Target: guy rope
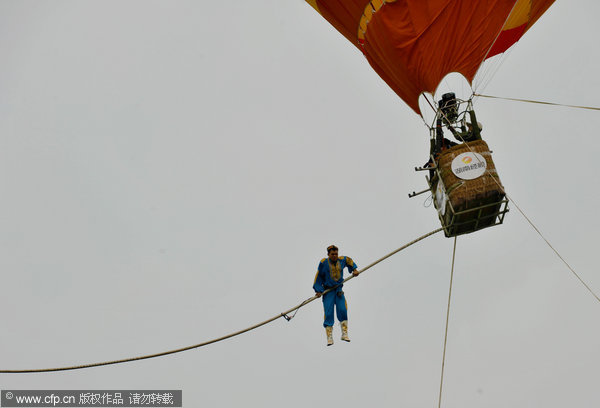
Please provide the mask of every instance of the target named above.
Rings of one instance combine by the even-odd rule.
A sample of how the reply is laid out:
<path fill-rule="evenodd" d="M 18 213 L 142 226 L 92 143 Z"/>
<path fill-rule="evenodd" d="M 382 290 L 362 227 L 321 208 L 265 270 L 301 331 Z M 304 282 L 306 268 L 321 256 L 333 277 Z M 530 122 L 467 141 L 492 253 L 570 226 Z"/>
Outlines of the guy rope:
<path fill-rule="evenodd" d="M 88 368 L 124 363 L 164 356 L 194 349 L 225 340 L 253 330 L 270 323 L 282 317 L 289 321 L 294 317 L 295 313 L 290 318 L 289 313 L 296 312 L 301 308 L 318 298 L 315 295 L 292 308 L 276 315 L 266 320 L 241 330 L 201 343 L 172 350 L 146 355 L 109 361 L 69 366 L 53 368 L 29 369 L 12 370 L 4 369 L 0 370 L 0 374 L 37 373 L 64 371 Z M 441 231 L 441 227 L 416 239 L 391 252 L 358 271 L 361 274 L 372 267 L 399 252 L 420 241 Z M 352 275 L 343 281 L 344 283 L 356 277 Z M 328 292 L 334 288 L 326 290 L 323 294 Z"/>

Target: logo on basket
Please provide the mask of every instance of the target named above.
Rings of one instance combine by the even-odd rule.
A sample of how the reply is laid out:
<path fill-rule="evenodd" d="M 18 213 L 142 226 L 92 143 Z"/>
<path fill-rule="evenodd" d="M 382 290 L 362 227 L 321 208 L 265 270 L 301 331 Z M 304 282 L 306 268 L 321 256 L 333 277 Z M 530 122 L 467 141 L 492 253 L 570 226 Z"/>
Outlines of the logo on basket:
<path fill-rule="evenodd" d="M 465 180 L 472 180 L 480 177 L 485 173 L 487 166 L 486 159 L 481 154 L 474 152 L 460 154 L 454 158 L 451 165 L 452 171 L 456 177 Z"/>

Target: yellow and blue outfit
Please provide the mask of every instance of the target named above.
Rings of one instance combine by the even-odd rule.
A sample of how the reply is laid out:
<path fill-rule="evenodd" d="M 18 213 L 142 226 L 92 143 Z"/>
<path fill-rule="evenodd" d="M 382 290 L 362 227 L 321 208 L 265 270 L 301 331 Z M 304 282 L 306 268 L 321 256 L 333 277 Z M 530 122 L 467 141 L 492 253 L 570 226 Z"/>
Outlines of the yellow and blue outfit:
<path fill-rule="evenodd" d="M 332 263 L 329 258 L 325 258 L 320 261 L 313 286 L 314 291 L 319 293 L 331 288 L 335 288 L 322 296 L 324 311 L 324 327 L 333 326 L 334 322 L 334 306 L 335 306 L 337 317 L 340 322 L 347 320 L 347 303 L 342 289 L 343 275 L 343 269 L 347 267 L 350 272 L 356 270 L 357 266 L 350 257 L 344 256 L 340 256 L 336 262 Z"/>

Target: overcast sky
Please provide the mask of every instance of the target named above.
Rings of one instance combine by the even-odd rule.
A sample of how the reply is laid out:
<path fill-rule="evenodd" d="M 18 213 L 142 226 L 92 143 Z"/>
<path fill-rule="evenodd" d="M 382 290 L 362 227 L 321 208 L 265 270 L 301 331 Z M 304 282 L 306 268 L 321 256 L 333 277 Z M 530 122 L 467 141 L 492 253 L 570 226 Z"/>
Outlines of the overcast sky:
<path fill-rule="evenodd" d="M 54 1 L 0 0 L 0 253 L 2 326 L 0 369 L 43 368 L 96 362 L 153 353 L 203 342 L 269 318 L 310 297 L 315 270 L 328 244 L 335 243 L 361 267 L 440 225 L 426 195 L 408 200 L 407 193 L 426 188 L 424 174 L 412 171 L 428 157 L 428 132 L 422 121 L 376 75 L 360 52 L 302 0 L 166 1 Z M 437 404 L 453 240 L 438 234 L 391 258 L 346 285 L 351 343 L 341 343 L 336 323 L 334 347 L 325 347 L 321 302 L 312 302 L 289 323 L 282 319 L 244 335 L 200 349 L 156 359 L 79 371 L 29 375 L 0 375 L 1 389 L 183 389 L 184 407 L 289 407 L 328 406 L 432 407 Z M 443 400 L 444 407 L 598 407 L 600 306 L 512 205 L 503 225 L 458 238 Z M 600 147 L 597 112 L 478 98 L 475 105 L 500 176 L 509 194 L 592 289 L 600 293 L 600 272 L 597 263 L 600 191 L 595 165 Z M 600 107 L 597 42 L 600 3 L 593 0 L 557 1 L 509 54 L 483 93 Z"/>

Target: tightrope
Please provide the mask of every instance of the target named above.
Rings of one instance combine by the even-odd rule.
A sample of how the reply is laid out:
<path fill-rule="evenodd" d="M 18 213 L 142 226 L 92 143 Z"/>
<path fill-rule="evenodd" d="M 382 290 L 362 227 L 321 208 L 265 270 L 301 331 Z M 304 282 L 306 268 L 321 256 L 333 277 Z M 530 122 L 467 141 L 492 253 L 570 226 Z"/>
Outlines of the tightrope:
<path fill-rule="evenodd" d="M 197 344 L 172 350 L 146 355 L 109 361 L 54 368 L 31 369 L 13 370 L 0 370 L 1 374 L 13 374 L 38 373 L 64 371 L 89 368 L 118 364 L 160 357 L 182 352 L 198 348 L 228 339 L 250 331 L 265 325 L 283 317 L 287 320 L 291 320 L 288 314 L 297 310 L 318 298 L 316 295 L 307 299 L 298 305 L 284 312 L 278 314 L 264 321 L 238 331 L 210 340 Z M 359 275 L 386 259 L 408 247 L 422 240 L 443 230 L 439 228 L 416 239 L 393 251 L 365 267 L 365 268 L 357 270 Z M 344 283 L 356 277 L 351 275 L 342 282 Z M 323 294 L 333 290 L 328 288 Z"/>

